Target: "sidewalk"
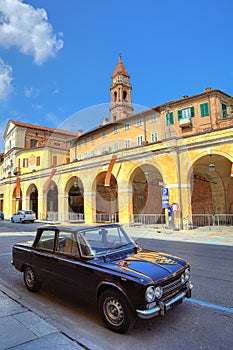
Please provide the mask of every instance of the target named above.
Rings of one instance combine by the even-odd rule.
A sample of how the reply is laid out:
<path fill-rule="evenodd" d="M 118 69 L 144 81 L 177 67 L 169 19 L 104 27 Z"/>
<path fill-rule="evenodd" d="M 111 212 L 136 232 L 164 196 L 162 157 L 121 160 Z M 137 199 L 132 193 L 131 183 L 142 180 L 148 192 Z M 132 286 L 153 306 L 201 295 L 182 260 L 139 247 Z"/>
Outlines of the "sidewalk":
<path fill-rule="evenodd" d="M 0 339 L 1 337 L 0 346 L 0 350 L 5 350 L 9 349 L 14 350 L 32 350 L 30 349 L 39 350 L 59 350 L 63 349 L 70 350 L 82 350 L 84 348 L 72 340 L 42 318 L 22 304 L 19 300 L 18 296 L 11 292 L 2 285 L 0 283 Z"/>
<path fill-rule="evenodd" d="M 190 230 L 175 230 L 162 228 L 158 226 L 153 225 L 149 226 L 136 226 L 122 225 L 125 230 L 135 239 L 143 238 L 165 240 L 171 241 L 190 242 L 196 243 L 233 246 L 233 226 L 218 226 L 220 227 L 213 226 L 209 229 L 206 227 L 202 227 Z"/>

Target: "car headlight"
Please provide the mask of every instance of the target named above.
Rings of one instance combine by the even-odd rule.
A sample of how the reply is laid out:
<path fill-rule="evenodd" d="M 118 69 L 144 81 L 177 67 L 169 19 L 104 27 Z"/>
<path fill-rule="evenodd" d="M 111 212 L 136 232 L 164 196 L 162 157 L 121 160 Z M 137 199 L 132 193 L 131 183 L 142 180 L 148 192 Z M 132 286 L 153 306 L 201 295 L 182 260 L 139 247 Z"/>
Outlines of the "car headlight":
<path fill-rule="evenodd" d="M 185 281 L 191 280 L 190 279 L 190 271 L 187 267 L 184 274 L 185 276 Z"/>
<path fill-rule="evenodd" d="M 163 292 L 162 287 L 158 286 L 156 286 L 158 287 L 150 286 L 146 289 L 145 298 L 147 302 L 152 302 L 156 299 L 154 298 L 160 299 L 162 295 Z"/>

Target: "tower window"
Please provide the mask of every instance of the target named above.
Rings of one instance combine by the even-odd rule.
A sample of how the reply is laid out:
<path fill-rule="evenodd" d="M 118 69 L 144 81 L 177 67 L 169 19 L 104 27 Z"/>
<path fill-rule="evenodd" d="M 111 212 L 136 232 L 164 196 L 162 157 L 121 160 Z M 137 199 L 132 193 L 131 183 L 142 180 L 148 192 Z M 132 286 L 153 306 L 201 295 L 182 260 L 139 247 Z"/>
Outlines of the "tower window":
<path fill-rule="evenodd" d="M 117 92 L 115 90 L 114 95 L 114 102 L 117 102 L 118 100 L 117 96 Z"/>
<path fill-rule="evenodd" d="M 123 91 L 123 101 L 126 102 L 128 101 L 127 94 L 127 92 L 125 91 Z"/>

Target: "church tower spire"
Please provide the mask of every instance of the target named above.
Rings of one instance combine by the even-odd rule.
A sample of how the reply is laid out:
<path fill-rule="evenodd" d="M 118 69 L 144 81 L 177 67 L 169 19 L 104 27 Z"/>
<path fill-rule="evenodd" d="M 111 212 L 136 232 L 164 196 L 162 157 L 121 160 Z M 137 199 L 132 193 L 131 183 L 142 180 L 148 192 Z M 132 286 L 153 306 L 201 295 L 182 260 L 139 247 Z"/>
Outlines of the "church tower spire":
<path fill-rule="evenodd" d="M 112 121 L 116 121 L 120 119 L 124 118 L 132 114 L 133 108 L 131 98 L 131 93 L 132 87 L 130 83 L 130 76 L 127 72 L 125 67 L 122 61 L 122 57 L 123 56 L 119 55 L 117 64 L 114 70 L 112 77 L 112 83 L 110 88 L 111 94 L 111 105 L 110 110 Z"/>

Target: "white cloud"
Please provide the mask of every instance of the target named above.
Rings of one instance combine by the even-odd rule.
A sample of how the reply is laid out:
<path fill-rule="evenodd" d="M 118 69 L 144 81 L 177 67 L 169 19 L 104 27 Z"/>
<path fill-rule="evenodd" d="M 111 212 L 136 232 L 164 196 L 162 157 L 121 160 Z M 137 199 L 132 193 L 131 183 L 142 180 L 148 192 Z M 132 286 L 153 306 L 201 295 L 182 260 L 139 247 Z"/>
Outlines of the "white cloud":
<path fill-rule="evenodd" d="M 5 99 L 13 90 L 12 84 L 11 84 L 13 79 L 12 74 L 13 71 L 11 66 L 7 65 L 0 57 L 0 99 Z"/>
<path fill-rule="evenodd" d="M 63 48 L 63 40 L 60 39 L 62 33 L 55 34 L 51 25 L 48 21 L 47 13 L 43 8 L 37 9 L 28 4 L 23 3 L 22 0 L 0 0 L 0 45 L 5 48 L 9 48 L 12 46 L 18 47 L 19 51 L 27 55 L 32 55 L 34 58 L 34 62 L 39 65 L 45 62 L 50 57 L 54 57 L 59 50 Z"/>
<path fill-rule="evenodd" d="M 37 98 L 35 97 L 39 96 L 40 91 L 38 89 L 31 87 L 25 87 L 25 96 L 28 98 Z"/>

